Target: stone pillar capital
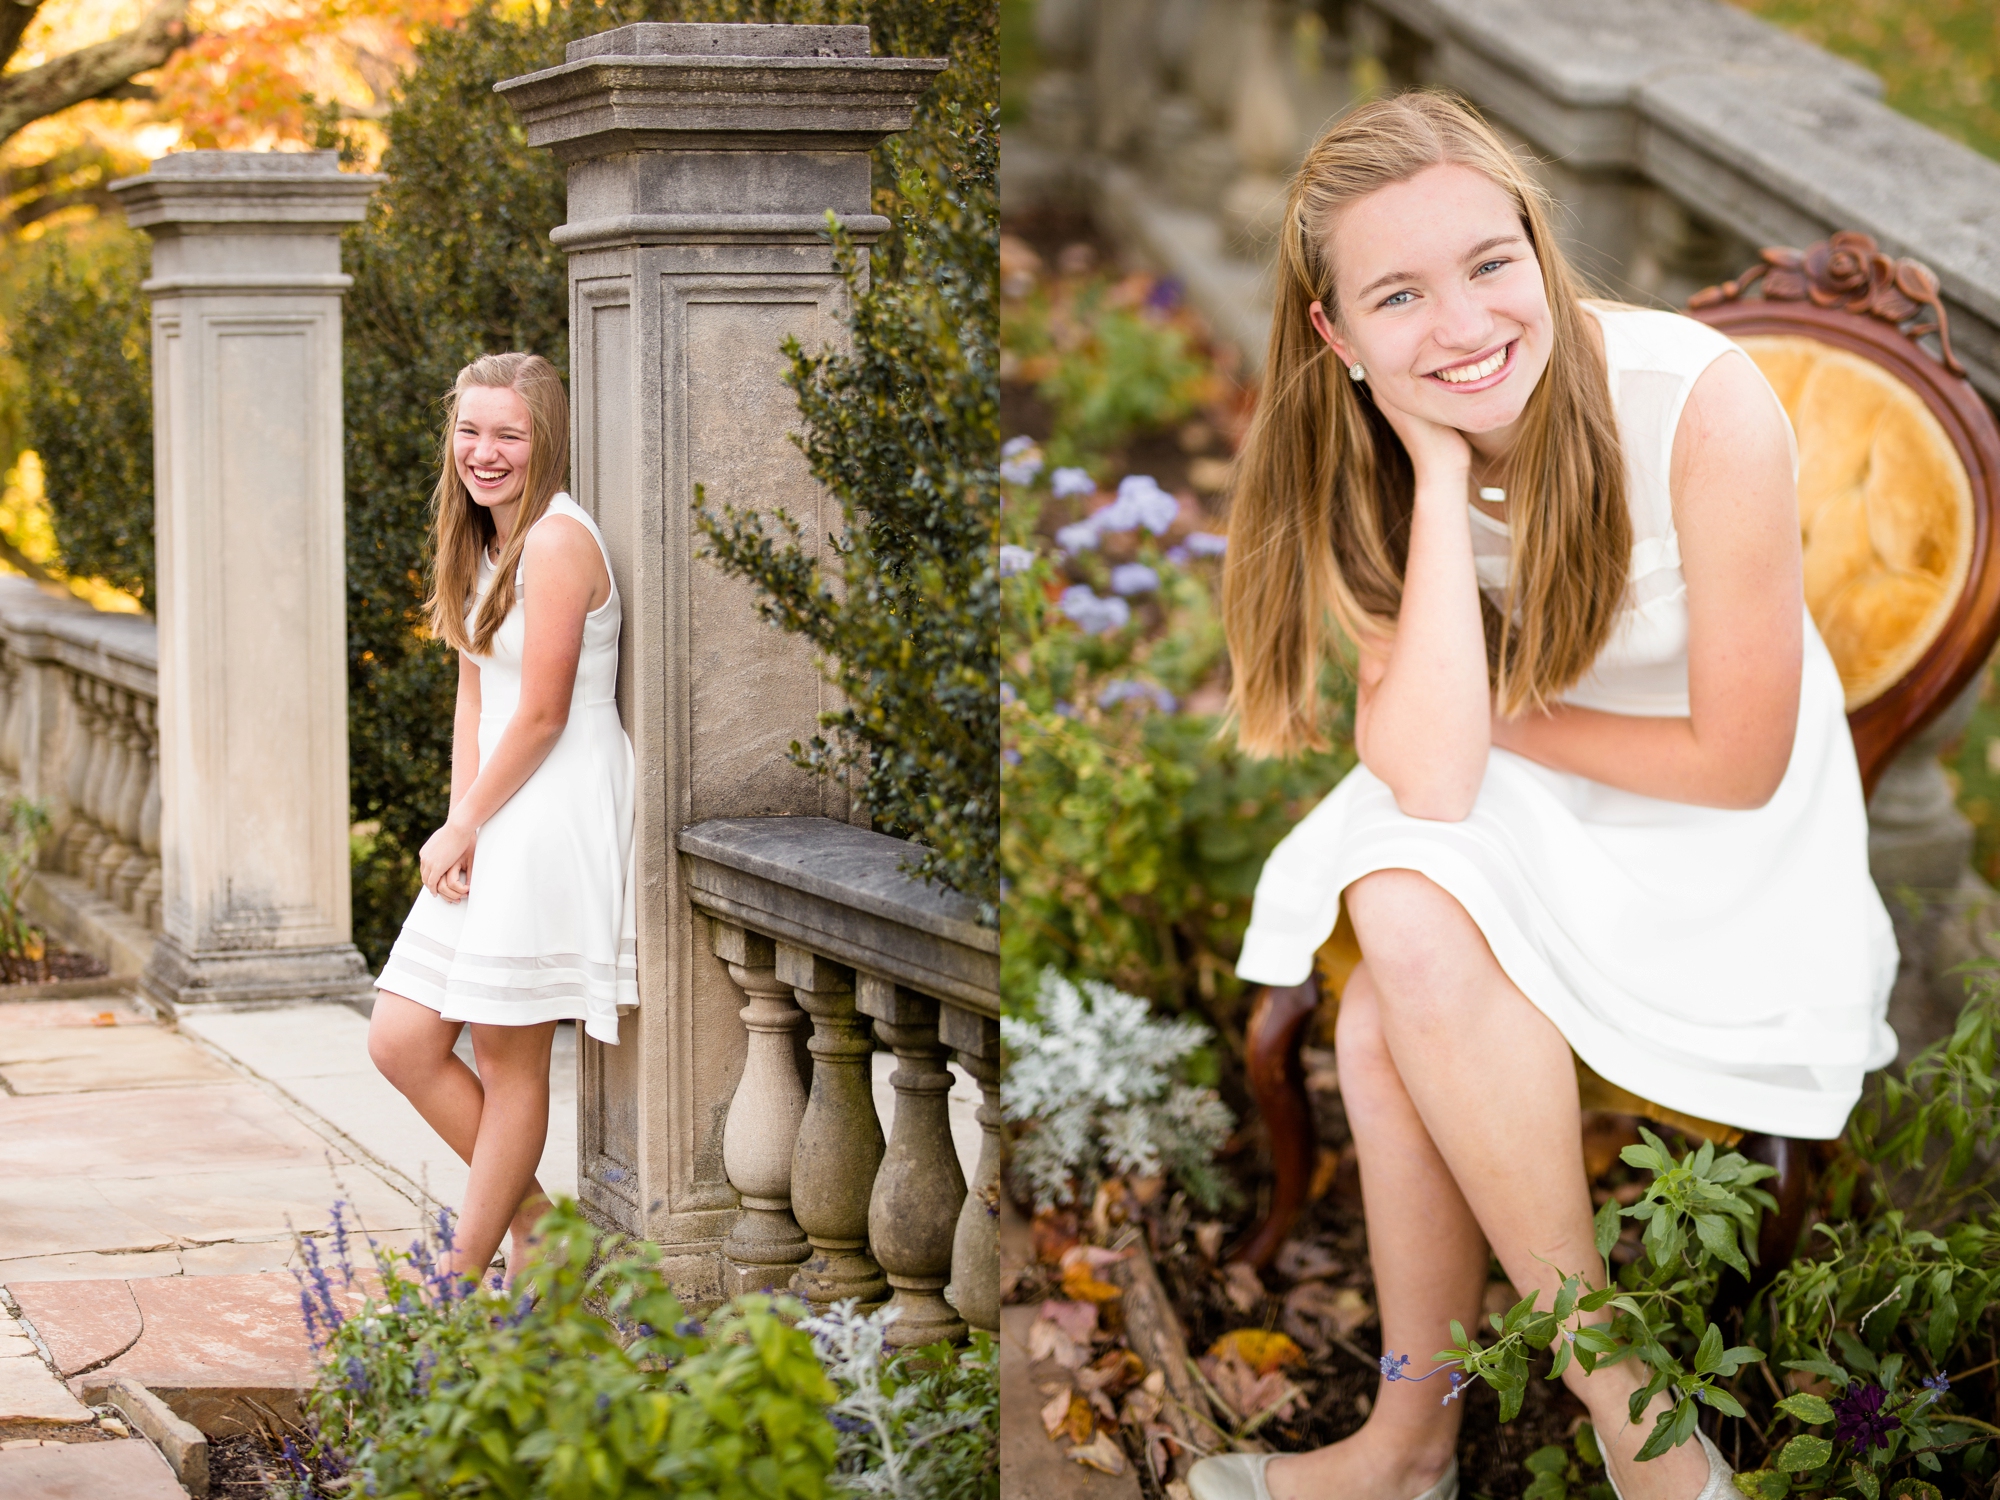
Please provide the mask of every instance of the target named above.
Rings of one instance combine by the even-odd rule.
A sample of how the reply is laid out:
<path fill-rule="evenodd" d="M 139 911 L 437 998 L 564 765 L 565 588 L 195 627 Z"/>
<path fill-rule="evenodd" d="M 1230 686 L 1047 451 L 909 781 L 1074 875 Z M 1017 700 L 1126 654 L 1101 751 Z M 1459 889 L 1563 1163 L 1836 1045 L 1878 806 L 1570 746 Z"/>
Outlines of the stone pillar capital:
<path fill-rule="evenodd" d="M 339 231 L 365 217 L 368 199 L 385 179 L 377 174 L 343 173 L 334 152 L 283 153 L 193 150 L 162 157 L 147 173 L 110 184 L 132 226 L 146 230 L 154 241 L 153 277 L 143 286 L 150 294 L 339 294 L 350 283 L 339 267 Z"/>

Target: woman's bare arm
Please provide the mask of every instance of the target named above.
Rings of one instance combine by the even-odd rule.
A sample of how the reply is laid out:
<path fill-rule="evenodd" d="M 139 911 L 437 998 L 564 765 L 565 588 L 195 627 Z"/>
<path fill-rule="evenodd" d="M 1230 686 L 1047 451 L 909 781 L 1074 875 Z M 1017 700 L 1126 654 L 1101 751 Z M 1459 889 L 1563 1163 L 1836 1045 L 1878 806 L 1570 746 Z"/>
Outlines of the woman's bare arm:
<path fill-rule="evenodd" d="M 475 773 L 462 793 L 456 793 L 459 778 L 458 753 L 454 752 L 454 797 L 450 819 L 425 845 L 420 858 L 425 884 L 437 891 L 439 880 L 459 865 L 480 827 L 514 795 L 546 758 L 565 728 L 580 655 L 586 614 L 609 595 L 609 583 L 600 549 L 585 527 L 565 516 L 555 516 L 536 526 L 524 549 L 525 610 L 521 699 L 489 761 L 476 764 L 477 720 L 474 716 Z"/>
<path fill-rule="evenodd" d="M 1803 644 L 1802 564 L 1791 450 L 1781 410 L 1748 358 L 1723 357 L 1712 363 L 1691 392 L 1675 437 L 1670 483 L 1688 593 L 1690 716 L 1683 718 L 1642 718 L 1564 706 L 1512 720 L 1494 717 L 1492 742 L 1541 763 L 1618 788 L 1673 801 L 1727 809 L 1753 809 L 1770 800 L 1788 766 L 1796 729 Z"/>

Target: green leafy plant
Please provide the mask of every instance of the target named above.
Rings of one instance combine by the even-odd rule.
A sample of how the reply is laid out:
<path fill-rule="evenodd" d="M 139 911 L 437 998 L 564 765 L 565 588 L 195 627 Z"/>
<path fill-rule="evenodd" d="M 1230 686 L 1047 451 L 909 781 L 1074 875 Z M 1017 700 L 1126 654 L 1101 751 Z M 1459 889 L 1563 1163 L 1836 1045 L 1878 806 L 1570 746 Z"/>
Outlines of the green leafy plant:
<path fill-rule="evenodd" d="M 41 257 L 42 269 L 12 331 L 12 354 L 32 375 L 24 384 L 23 440 L 41 459 L 44 487 L 61 565 L 71 575 L 99 578 L 149 603 L 154 596 L 154 562 L 151 344 L 150 307 L 139 289 L 149 260 L 144 236 L 121 227 L 90 236 L 89 254 L 74 254 L 58 241 Z"/>
<path fill-rule="evenodd" d="M 928 1500 L 940 1496 L 964 1496 L 971 1500 L 997 1500 L 999 1485 L 997 1350 L 991 1335 L 977 1329 L 962 1350 L 944 1342 L 889 1354 L 884 1333 L 898 1314 L 886 1306 L 864 1315 L 851 1298 L 799 1326 L 808 1331 L 840 1394 L 829 1413 L 841 1433 L 837 1486 L 848 1494 L 892 1500 Z"/>
<path fill-rule="evenodd" d="M 698 487 L 696 518 L 717 564 L 757 585 L 764 618 L 813 642 L 846 705 L 820 720 L 834 734 L 791 746 L 794 761 L 824 773 L 864 767 L 863 798 L 878 825 L 919 845 L 910 869 L 973 897 L 989 924 L 998 916 L 998 695 L 998 397 L 994 322 L 998 140 L 991 112 L 949 123 L 932 152 L 891 142 L 883 153 L 896 174 L 896 241 L 865 260 L 830 226 L 852 303 L 850 352 L 804 351 L 794 339 L 786 347 L 807 430 L 800 440 L 814 474 L 841 504 L 845 530 L 836 544 L 838 583 L 824 575 L 790 516 L 781 516 L 784 543 L 768 535 L 754 510 L 709 510 Z"/>
<path fill-rule="evenodd" d="M 1170 1176 L 1211 1211 L 1231 1193 L 1213 1161 L 1235 1122 L 1213 1089 L 1190 1081 L 1188 1063 L 1208 1041 L 1209 1029 L 1189 1019 L 1154 1019 L 1145 1000 L 1090 980 L 1075 985 L 1050 969 L 1041 978 L 1037 1021 L 1006 1015 L 1000 1023 L 1010 1062 L 1002 1087 L 1002 1110 L 1021 1125 L 1012 1156 L 1012 1169 L 1041 1207 L 1089 1197 L 1106 1175 Z"/>
<path fill-rule="evenodd" d="M 0 810 L 0 969 L 8 980 L 39 977 L 37 966 L 43 955 L 43 934 L 29 919 L 22 903 L 26 885 L 36 869 L 41 848 L 50 830 L 50 816 L 46 803 L 14 794 Z"/>
<path fill-rule="evenodd" d="M 383 1500 L 437 1500 L 484 1495 L 542 1495 L 570 1500 L 620 1500 L 645 1496 L 742 1500 L 816 1500 L 829 1494 L 839 1446 L 827 1409 L 839 1398 L 791 1299 L 745 1294 L 702 1321 L 691 1319 L 661 1274 L 657 1248 L 595 1230 L 566 1199 L 541 1222 L 539 1251 L 513 1290 L 474 1288 L 437 1268 L 433 1246 L 420 1242 L 405 1256 L 371 1245 L 375 1286 L 357 1276 L 337 1209 L 332 1264 L 307 1240 L 301 1300 L 323 1364 L 307 1406 L 319 1439 L 315 1452 L 289 1452 L 302 1494 L 331 1480 Z M 349 1313 L 344 1292 L 359 1283 L 369 1294 Z M 450 1221 L 441 1215 L 437 1249 L 450 1245 Z"/>

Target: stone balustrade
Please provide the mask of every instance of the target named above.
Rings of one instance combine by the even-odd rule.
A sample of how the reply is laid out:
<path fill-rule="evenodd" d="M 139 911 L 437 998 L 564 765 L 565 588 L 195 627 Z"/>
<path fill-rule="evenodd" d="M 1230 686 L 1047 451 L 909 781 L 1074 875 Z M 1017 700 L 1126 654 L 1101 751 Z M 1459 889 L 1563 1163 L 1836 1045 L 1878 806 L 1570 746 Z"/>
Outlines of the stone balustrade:
<path fill-rule="evenodd" d="M 745 997 L 746 1054 L 722 1136 L 723 1168 L 742 1205 L 722 1247 L 724 1292 L 785 1286 L 820 1309 L 846 1297 L 901 1309 L 889 1337 L 897 1345 L 917 1345 L 998 1326 L 997 1217 L 1000 1159 L 997 931 L 977 924 L 970 901 L 915 881 L 901 871 L 908 845 L 825 817 L 720 818 L 692 825 L 677 837 L 689 901 L 712 925 L 712 950 Z M 948 1055 L 980 1084 L 981 1154 L 969 1192 L 947 1120 Z M 878 1045 L 895 1053 L 895 1107 L 885 1141 L 870 1085 L 870 1059 Z"/>
<path fill-rule="evenodd" d="M 22 577 L 0 577 L 0 795 L 22 795 L 45 803 L 52 824 L 27 898 L 35 919 L 60 940 L 106 960 L 117 974 L 138 974 L 161 925 L 162 882 L 156 628 L 146 616 L 100 612 L 42 590 Z"/>

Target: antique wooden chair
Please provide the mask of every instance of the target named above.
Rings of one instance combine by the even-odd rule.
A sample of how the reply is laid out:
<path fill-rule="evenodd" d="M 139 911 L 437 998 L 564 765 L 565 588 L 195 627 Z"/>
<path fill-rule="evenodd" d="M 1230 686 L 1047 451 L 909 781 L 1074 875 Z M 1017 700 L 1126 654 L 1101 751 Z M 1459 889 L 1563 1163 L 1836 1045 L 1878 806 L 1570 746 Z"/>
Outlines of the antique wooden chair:
<path fill-rule="evenodd" d="M 1692 297 L 1688 311 L 1741 343 L 1773 385 L 1793 422 L 1800 448 L 1799 493 L 1806 601 L 1841 674 L 1862 781 L 1869 794 L 1898 751 L 1953 701 L 1981 669 L 2000 632 L 2000 429 L 1952 353 L 1936 276 L 1916 261 L 1890 258 L 1865 234 L 1846 231 L 1804 250 L 1767 249 L 1745 275 Z M 1317 1144 L 1299 1053 L 1315 1015 L 1329 1035 L 1332 1009 L 1360 954 L 1344 912 L 1306 984 L 1257 994 L 1246 1036 L 1249 1085 L 1267 1125 L 1275 1179 L 1267 1213 L 1232 1250 L 1229 1258 L 1260 1267 L 1273 1258 L 1307 1201 Z M 1760 1240 L 1760 1280 L 1790 1259 L 1815 1192 L 1813 1142 L 1744 1133 L 1661 1108 L 1599 1078 L 1578 1062 L 1583 1107 L 1624 1112 L 1737 1149 L 1776 1168 L 1777 1213 L 1767 1216 Z M 1919 341 L 1934 336 L 1935 355 Z"/>

